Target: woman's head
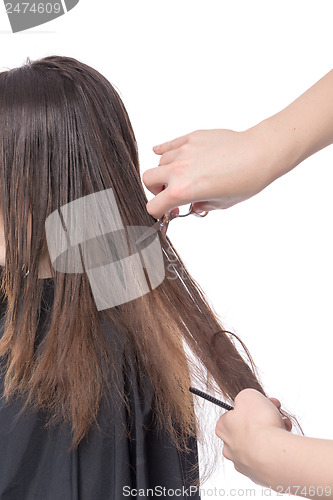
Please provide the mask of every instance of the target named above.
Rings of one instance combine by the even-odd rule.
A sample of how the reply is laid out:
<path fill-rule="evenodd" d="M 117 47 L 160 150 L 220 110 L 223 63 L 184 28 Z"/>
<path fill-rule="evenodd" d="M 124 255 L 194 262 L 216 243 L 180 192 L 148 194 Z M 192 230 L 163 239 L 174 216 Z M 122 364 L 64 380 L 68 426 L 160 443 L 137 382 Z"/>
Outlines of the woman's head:
<path fill-rule="evenodd" d="M 46 246 L 42 247 L 45 217 L 53 210 L 81 196 L 113 186 L 115 195 L 127 195 L 120 201 L 125 208 L 127 199 L 139 203 L 138 185 L 140 178 L 135 138 L 125 109 L 114 87 L 98 72 L 74 59 L 57 56 L 52 56 L 33 62 L 28 59 L 25 65 L 0 74 L 0 100 L 1 118 L 0 144 L 2 161 L 1 168 L 2 182 L 0 188 L 1 199 L 11 200 L 13 218 L 7 228 L 16 233 L 17 216 L 23 215 L 21 222 L 25 235 L 29 212 L 33 212 L 33 235 L 31 251 L 34 257 L 30 264 L 30 273 L 34 271 L 41 253 L 46 256 Z M 7 257 L 21 259 L 18 266 L 28 263 L 28 258 L 21 247 L 16 254 Z M 122 171 L 130 163 L 126 175 Z"/>
<path fill-rule="evenodd" d="M 134 351 L 139 378 L 147 374 L 154 391 L 154 413 L 157 429 L 166 429 L 177 446 L 184 449 L 187 436 L 201 431 L 193 411 L 192 396 L 189 392 L 190 378 L 200 387 L 215 388 L 230 402 L 242 388 L 251 387 L 264 393 L 248 352 L 242 343 L 248 363 L 236 348 L 233 338 L 225 330 L 169 240 L 161 239 L 166 276 L 160 285 L 141 297 L 104 311 L 97 311 L 86 273 L 62 273 L 54 270 L 49 259 L 45 225 L 48 216 L 70 202 L 100 191 L 112 189 L 124 227 L 131 226 L 150 226 L 155 221 L 146 211 L 147 200 L 141 182 L 136 141 L 127 112 L 114 86 L 97 71 L 76 59 L 58 56 L 51 56 L 35 61 L 29 60 L 21 67 L 0 73 L 0 194 L 6 249 L 2 280 L 2 290 L 7 302 L 7 316 L 4 334 L 0 341 L 0 354 L 6 358 L 5 396 L 9 401 L 17 389 L 27 403 L 50 413 L 50 424 L 64 418 L 72 423 L 74 447 L 87 434 L 98 413 L 101 398 L 106 390 L 117 391 L 127 403 L 123 388 L 117 385 L 113 370 L 116 354 L 101 325 L 104 319 L 120 333 L 126 354 Z M 34 353 L 34 347 L 43 283 L 38 279 L 41 262 L 48 263 L 55 283 L 54 298 L 51 319 L 46 336 Z M 194 356 L 185 354 L 188 347 Z"/>

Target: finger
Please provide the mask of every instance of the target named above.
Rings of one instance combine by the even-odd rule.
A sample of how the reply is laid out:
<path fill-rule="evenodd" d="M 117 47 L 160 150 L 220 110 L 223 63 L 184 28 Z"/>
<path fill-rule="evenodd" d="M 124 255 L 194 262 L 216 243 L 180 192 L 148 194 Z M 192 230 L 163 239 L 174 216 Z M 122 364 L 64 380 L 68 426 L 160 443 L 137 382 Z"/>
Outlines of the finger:
<path fill-rule="evenodd" d="M 291 431 L 292 429 L 292 423 L 290 419 L 288 418 L 290 417 L 282 417 L 283 420 L 287 431 Z"/>
<path fill-rule="evenodd" d="M 156 167 L 146 170 L 142 175 L 142 180 L 148 190 L 152 192 L 155 196 L 162 191 L 164 185 L 169 183 L 169 168 L 167 167 L 160 166 Z"/>
<path fill-rule="evenodd" d="M 211 206 L 208 201 L 203 201 L 199 202 L 196 202 L 192 204 L 192 207 L 193 211 L 197 212 L 206 211 L 210 211 L 214 210 L 214 207 Z"/>
<path fill-rule="evenodd" d="M 278 399 L 273 397 L 269 397 L 268 399 L 279 409 L 281 408 L 281 403 Z"/>
<path fill-rule="evenodd" d="M 178 151 L 178 149 L 169 151 L 163 153 L 161 157 L 160 158 L 159 164 L 158 167 L 171 164 L 177 157 Z"/>
<path fill-rule="evenodd" d="M 155 195 L 156 195 L 162 191 L 164 187 L 164 184 L 160 185 L 154 186 L 149 190 Z"/>
<path fill-rule="evenodd" d="M 186 134 L 170 141 L 161 144 L 156 146 L 153 146 L 153 149 L 156 154 L 163 154 L 167 152 L 168 151 L 173 150 L 178 148 L 187 142 L 189 134 Z"/>
<path fill-rule="evenodd" d="M 215 428 L 215 432 L 216 436 L 222 439 L 223 434 L 223 430 L 222 417 L 220 417 L 217 422 Z"/>
<path fill-rule="evenodd" d="M 288 431 L 291 431 L 292 429 L 292 422 L 289 417 L 281 415 L 282 418 L 284 422 L 285 426 Z M 267 398 L 280 410 L 281 406 L 281 402 L 276 398 L 272 397 Z"/>
<path fill-rule="evenodd" d="M 157 219 L 161 218 L 165 213 L 176 208 L 177 207 L 170 207 L 170 201 L 167 190 L 167 187 L 158 194 L 151 200 L 146 204 L 146 209 L 151 215 Z"/>
<path fill-rule="evenodd" d="M 231 460 L 231 454 L 229 449 L 225 443 L 224 443 L 222 451 L 222 454 L 226 459 Z"/>

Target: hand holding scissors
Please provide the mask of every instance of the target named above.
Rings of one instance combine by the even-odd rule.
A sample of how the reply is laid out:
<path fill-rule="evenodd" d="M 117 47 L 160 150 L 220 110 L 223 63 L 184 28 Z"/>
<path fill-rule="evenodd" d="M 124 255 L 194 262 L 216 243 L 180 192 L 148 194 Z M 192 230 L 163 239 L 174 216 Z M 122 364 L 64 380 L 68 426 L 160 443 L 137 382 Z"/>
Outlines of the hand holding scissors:
<path fill-rule="evenodd" d="M 150 227 L 136 242 L 136 244 L 141 242 L 151 235 L 156 231 L 160 230 L 162 235 L 165 237 L 169 224 L 169 222 L 175 218 L 181 217 L 185 217 L 189 215 L 193 214 L 200 217 L 205 217 L 209 212 L 204 210 L 202 214 L 193 210 L 193 203 L 191 203 L 188 213 L 182 215 L 175 213 L 171 211 L 167 212 Z M 167 188 L 164 184 L 163 189 Z"/>
<path fill-rule="evenodd" d="M 204 217 L 210 212 L 206 211 L 200 211 L 204 213 L 197 212 L 193 210 L 193 203 L 191 203 L 190 206 L 188 213 L 182 215 L 175 213 L 171 212 L 173 211 L 166 212 L 161 219 L 158 219 L 157 223 L 156 223 L 152 226 L 158 230 L 160 230 L 164 237 L 165 236 L 170 221 L 178 217 L 185 217 L 192 214 L 202 217 Z M 165 189 L 166 185 L 165 186 L 164 184 L 163 189 Z"/>

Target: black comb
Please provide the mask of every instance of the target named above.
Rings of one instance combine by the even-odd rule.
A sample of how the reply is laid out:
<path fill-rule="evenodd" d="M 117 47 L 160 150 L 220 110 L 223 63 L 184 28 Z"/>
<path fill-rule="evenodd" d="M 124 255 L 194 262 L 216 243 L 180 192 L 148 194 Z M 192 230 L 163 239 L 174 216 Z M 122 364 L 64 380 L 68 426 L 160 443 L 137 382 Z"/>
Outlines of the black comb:
<path fill-rule="evenodd" d="M 199 390 L 192 387 L 190 387 L 189 390 L 190 392 L 199 396 L 223 408 L 227 410 L 232 410 L 235 408 L 234 407 L 215 398 Z"/>

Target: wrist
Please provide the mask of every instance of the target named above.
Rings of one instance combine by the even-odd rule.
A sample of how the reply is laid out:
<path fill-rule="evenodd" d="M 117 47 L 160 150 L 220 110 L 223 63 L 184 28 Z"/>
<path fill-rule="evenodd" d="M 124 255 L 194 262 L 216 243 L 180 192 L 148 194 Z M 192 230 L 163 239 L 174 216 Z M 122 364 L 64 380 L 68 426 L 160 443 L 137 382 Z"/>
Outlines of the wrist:
<path fill-rule="evenodd" d="M 238 450 L 236 462 L 240 467 L 242 473 L 246 475 L 251 479 L 255 478 L 255 481 L 265 487 L 273 487 L 276 467 L 276 458 L 279 453 L 280 443 L 280 439 L 285 437 L 286 431 L 284 435 L 277 432 L 282 430 L 276 427 L 266 427 L 264 428 L 256 426 L 247 430 L 246 445 L 242 444 L 244 440 L 244 435 L 240 440 L 235 447 Z"/>
<path fill-rule="evenodd" d="M 304 149 L 300 135 L 296 128 L 286 122 L 281 112 L 260 122 L 244 132 L 252 137 L 255 144 L 258 166 L 261 170 L 261 175 L 264 188 L 265 187 L 297 166 L 304 158 Z"/>
<path fill-rule="evenodd" d="M 260 470 L 260 479 L 263 485 L 270 487 L 274 490 L 284 482 L 284 474 L 290 465 L 291 447 L 295 438 L 295 435 L 282 428 L 274 427 L 263 431 L 259 437 L 258 442 L 258 452 L 256 458 L 257 463 L 256 464 L 257 469 Z"/>

